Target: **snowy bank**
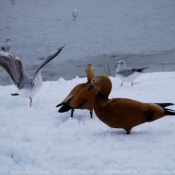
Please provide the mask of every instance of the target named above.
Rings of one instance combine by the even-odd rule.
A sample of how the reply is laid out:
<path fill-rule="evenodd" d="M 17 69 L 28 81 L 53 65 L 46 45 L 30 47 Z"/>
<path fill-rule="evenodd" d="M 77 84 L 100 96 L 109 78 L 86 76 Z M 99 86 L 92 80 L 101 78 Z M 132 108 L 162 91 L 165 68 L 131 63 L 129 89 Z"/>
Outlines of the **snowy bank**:
<path fill-rule="evenodd" d="M 42 88 L 37 95 L 34 96 L 32 109 L 29 106 L 29 99 L 20 97 L 14 97 L 9 94 L 16 92 L 16 88 L 14 85 L 8 86 L 0 86 L 1 95 L 0 102 L 0 164 L 0 174 L 10 174 L 14 173 L 18 174 L 22 173 L 29 174 L 33 173 L 40 174 L 124 174 L 160 174 L 175 173 L 175 156 L 174 152 L 175 146 L 175 118 L 172 116 L 166 116 L 166 117 L 151 123 L 147 123 L 138 126 L 133 129 L 130 135 L 126 135 L 124 130 L 110 128 L 99 120 L 96 115 L 91 119 L 87 110 L 75 110 L 74 114 L 74 118 L 70 118 L 70 112 L 64 113 L 58 113 L 55 106 L 63 100 L 74 86 L 79 83 L 86 82 L 86 78 L 77 78 L 67 81 L 61 78 L 57 81 L 49 82 L 44 82 Z M 120 87 L 120 81 L 118 78 L 110 77 L 113 84 L 113 88 L 109 98 L 118 97 L 123 97 L 130 98 L 144 102 L 154 102 L 159 103 L 168 102 L 175 103 L 175 72 L 165 73 L 145 73 L 134 81 L 133 87 L 128 83 L 124 83 L 123 87 Z M 175 105 L 170 108 L 175 110 Z"/>

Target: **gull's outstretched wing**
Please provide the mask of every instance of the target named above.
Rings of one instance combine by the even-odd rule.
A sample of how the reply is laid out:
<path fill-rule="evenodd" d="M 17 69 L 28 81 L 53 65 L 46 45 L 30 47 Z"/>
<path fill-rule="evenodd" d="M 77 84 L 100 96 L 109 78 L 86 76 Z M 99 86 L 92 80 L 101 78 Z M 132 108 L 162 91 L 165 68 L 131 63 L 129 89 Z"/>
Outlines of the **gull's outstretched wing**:
<path fill-rule="evenodd" d="M 26 73 L 22 63 L 20 59 L 17 57 L 11 54 L 6 52 L 0 51 L 0 66 L 2 66 L 6 71 L 9 75 L 16 86 L 19 88 L 20 83 L 22 82 L 24 78 L 29 78 L 29 77 Z"/>
<path fill-rule="evenodd" d="M 31 82 L 33 85 L 36 76 L 41 68 L 43 67 L 53 59 L 61 52 L 65 45 L 61 47 L 56 51 L 52 53 L 45 59 L 43 63 L 41 63 L 41 64 L 35 72 L 35 73 Z"/>
<path fill-rule="evenodd" d="M 123 67 L 119 68 L 116 72 L 117 74 L 122 76 L 127 77 L 131 75 L 135 72 L 136 72 L 136 69 L 134 68 L 126 67 Z"/>

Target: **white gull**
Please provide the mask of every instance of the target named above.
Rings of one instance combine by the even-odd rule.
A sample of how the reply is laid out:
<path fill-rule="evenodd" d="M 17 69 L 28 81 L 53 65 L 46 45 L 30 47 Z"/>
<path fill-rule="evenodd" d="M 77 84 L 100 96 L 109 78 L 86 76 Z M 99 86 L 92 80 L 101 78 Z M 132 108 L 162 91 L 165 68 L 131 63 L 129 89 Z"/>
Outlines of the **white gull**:
<path fill-rule="evenodd" d="M 116 66 L 115 64 L 116 70 L 116 76 L 120 79 L 122 80 L 121 87 L 123 84 L 123 82 L 130 81 L 132 86 L 133 86 L 133 82 L 132 81 L 136 79 L 136 78 L 142 74 L 144 69 L 149 68 L 147 67 L 138 69 L 130 67 L 126 67 L 126 65 L 124 61 L 123 60 L 119 60 L 117 64 Z"/>
<path fill-rule="evenodd" d="M 49 55 L 40 65 L 35 72 L 33 76 L 34 77 L 31 77 L 27 74 L 23 65 L 20 59 L 14 55 L 11 54 L 6 52 L 0 51 L 0 66 L 2 66 L 7 72 L 14 83 L 17 87 L 18 88 L 18 92 L 10 95 L 16 96 L 18 95 L 24 97 L 29 97 L 30 101 L 30 108 L 32 104 L 32 97 L 39 91 L 42 86 L 41 68 L 43 67 L 58 55 L 62 50 L 64 46 L 62 46 L 54 52 Z"/>
<path fill-rule="evenodd" d="M 72 12 L 73 18 L 74 22 L 78 16 L 78 12 L 77 9 L 74 9 L 73 14 Z"/>

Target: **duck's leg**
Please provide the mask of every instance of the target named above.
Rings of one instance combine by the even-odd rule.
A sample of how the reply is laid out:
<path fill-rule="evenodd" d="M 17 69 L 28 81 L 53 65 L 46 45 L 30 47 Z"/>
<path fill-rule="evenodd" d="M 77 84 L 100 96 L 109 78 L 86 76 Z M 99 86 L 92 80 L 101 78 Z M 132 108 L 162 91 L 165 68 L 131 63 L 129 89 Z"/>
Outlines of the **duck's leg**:
<path fill-rule="evenodd" d="M 92 119 L 93 115 L 93 111 L 90 111 L 90 116 Z"/>
<path fill-rule="evenodd" d="M 122 87 L 123 83 L 123 81 L 121 84 Z"/>
<path fill-rule="evenodd" d="M 33 98 L 29 97 L 30 101 L 30 108 L 32 105 L 32 99 Z"/>
<path fill-rule="evenodd" d="M 71 117 L 73 118 L 74 109 L 72 107 L 71 112 Z"/>
<path fill-rule="evenodd" d="M 131 82 L 132 87 L 133 86 L 133 82 Z"/>
<path fill-rule="evenodd" d="M 124 129 L 126 130 L 126 134 L 130 134 L 132 128 L 130 129 Z"/>

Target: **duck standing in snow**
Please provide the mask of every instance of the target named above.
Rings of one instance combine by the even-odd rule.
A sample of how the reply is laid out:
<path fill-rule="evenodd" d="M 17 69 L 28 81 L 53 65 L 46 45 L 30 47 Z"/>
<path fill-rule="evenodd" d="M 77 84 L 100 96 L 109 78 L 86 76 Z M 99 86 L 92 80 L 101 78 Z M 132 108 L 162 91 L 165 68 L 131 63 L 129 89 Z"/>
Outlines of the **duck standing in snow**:
<path fill-rule="evenodd" d="M 69 111 L 71 108 L 71 117 L 73 117 L 74 108 L 75 109 L 86 109 L 90 111 L 90 115 L 92 119 L 92 116 L 93 106 L 95 95 L 98 93 L 99 89 L 100 88 L 96 88 L 91 91 L 87 91 L 87 90 L 90 85 L 91 80 L 94 76 L 94 69 L 92 65 L 93 64 L 88 64 L 85 70 L 87 77 L 87 81 L 86 83 L 82 83 L 75 86 L 68 95 L 61 103 L 56 106 L 57 107 L 61 106 L 61 108 L 57 111 L 60 112 L 60 113 Z"/>
<path fill-rule="evenodd" d="M 30 108 L 32 104 L 32 98 L 40 89 L 42 85 L 41 68 L 43 67 L 58 55 L 62 50 L 64 46 L 58 49 L 47 57 L 34 73 L 33 77 L 31 77 L 27 74 L 23 65 L 20 59 L 14 55 L 12 55 L 12 54 L 0 51 L 0 66 L 2 66 L 7 72 L 14 83 L 17 87 L 18 88 L 18 92 L 10 95 L 16 96 L 18 95 L 24 97 L 29 97 L 30 101 Z"/>
<path fill-rule="evenodd" d="M 1 50 L 7 52 L 10 50 L 11 46 L 11 41 L 12 40 L 8 39 L 6 40 L 6 44 L 1 47 Z"/>
<path fill-rule="evenodd" d="M 142 124 L 146 122 L 151 122 L 163 117 L 167 115 L 175 115 L 175 111 L 170 109 L 166 108 L 167 106 L 174 105 L 173 103 L 144 103 L 130 99 L 122 98 L 115 98 L 109 99 L 108 97 L 110 93 L 112 88 L 112 83 L 108 76 L 103 75 L 99 75 L 95 77 L 91 80 L 91 85 L 88 90 L 89 91 L 95 87 L 101 88 L 95 98 L 94 106 L 94 110 L 96 114 L 99 119 L 110 127 L 115 128 L 121 128 L 125 129 L 127 134 L 130 134 L 131 129 L 136 126 Z"/>
<path fill-rule="evenodd" d="M 123 82 L 130 81 L 132 86 L 133 86 L 133 82 L 132 81 L 136 79 L 136 78 L 142 74 L 144 69 L 149 68 L 147 67 L 138 69 L 129 67 L 126 67 L 126 65 L 124 61 L 123 60 L 119 60 L 117 64 L 116 66 L 115 64 L 116 72 L 116 76 L 122 81 L 121 86 L 123 85 Z"/>
<path fill-rule="evenodd" d="M 72 11 L 73 20 L 75 21 L 78 16 L 78 12 L 77 9 L 74 9 L 73 13 Z"/>

